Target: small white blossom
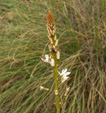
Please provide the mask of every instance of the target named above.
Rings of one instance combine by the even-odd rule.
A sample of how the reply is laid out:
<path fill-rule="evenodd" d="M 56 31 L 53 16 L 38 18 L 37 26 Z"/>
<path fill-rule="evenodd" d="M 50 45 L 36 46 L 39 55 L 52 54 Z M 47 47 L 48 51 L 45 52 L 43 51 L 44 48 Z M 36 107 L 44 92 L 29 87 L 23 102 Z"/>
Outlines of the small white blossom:
<path fill-rule="evenodd" d="M 41 57 L 41 60 L 45 62 L 49 63 L 50 58 L 49 55 L 45 54 L 47 55 Z"/>
<path fill-rule="evenodd" d="M 56 65 L 55 64 L 54 60 L 51 56 L 49 57 L 50 56 L 46 54 L 46 55 L 41 57 L 41 60 L 47 63 L 48 63 L 52 66 Z"/>
<path fill-rule="evenodd" d="M 61 77 L 61 81 L 62 83 L 66 81 L 69 77 L 66 77 L 72 72 L 67 72 L 67 69 L 63 69 L 61 73 L 59 72 L 58 72 Z"/>

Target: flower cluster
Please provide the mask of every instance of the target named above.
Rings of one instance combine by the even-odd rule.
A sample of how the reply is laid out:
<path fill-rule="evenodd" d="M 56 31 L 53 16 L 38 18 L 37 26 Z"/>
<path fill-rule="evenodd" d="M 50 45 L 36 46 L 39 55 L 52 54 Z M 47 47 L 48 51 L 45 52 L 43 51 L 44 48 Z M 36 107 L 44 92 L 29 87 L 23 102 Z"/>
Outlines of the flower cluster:
<path fill-rule="evenodd" d="M 63 69 L 61 73 L 59 72 L 58 72 L 61 77 L 61 81 L 62 83 L 66 81 L 69 77 L 66 76 L 68 75 L 72 72 L 67 72 L 67 69 Z"/>
<path fill-rule="evenodd" d="M 52 55 L 52 53 L 56 53 L 57 59 L 60 59 L 60 53 L 57 49 L 58 43 L 58 39 L 56 38 L 55 31 L 54 19 L 50 11 L 48 11 L 47 18 L 47 23 L 48 37 L 50 42 L 49 49 L 51 53 Z"/>
<path fill-rule="evenodd" d="M 49 50 L 51 55 L 50 56 L 46 54 L 47 55 L 41 56 L 41 60 L 44 62 L 48 63 L 53 67 L 57 65 L 58 64 L 54 64 L 57 63 L 54 61 L 58 59 L 59 61 L 60 57 L 60 53 L 57 47 L 58 47 L 58 39 L 56 37 L 55 32 L 56 28 L 55 30 L 54 18 L 51 13 L 52 12 L 48 11 L 47 18 L 47 23 L 48 37 L 50 42 L 49 46 Z M 66 81 L 69 77 L 66 76 L 70 74 L 70 72 L 67 72 L 67 69 L 63 69 L 61 73 L 59 71 L 59 73 L 61 77 L 61 81 L 62 83 Z"/>
<path fill-rule="evenodd" d="M 45 56 L 41 56 L 41 60 L 45 62 L 50 64 L 52 66 L 56 65 L 54 63 L 54 59 L 50 56 L 46 54 Z"/>
<path fill-rule="evenodd" d="M 48 11 L 47 18 L 47 23 L 48 37 L 50 42 L 49 47 L 49 49 L 51 53 L 50 58 L 49 55 L 45 54 L 47 55 L 41 57 L 41 59 L 45 62 L 49 63 L 51 66 L 55 66 L 54 58 L 55 56 L 54 57 L 53 53 L 56 53 L 56 57 L 58 59 L 60 59 L 60 54 L 59 50 L 57 50 L 58 43 L 58 39 L 56 38 L 55 31 L 54 19 L 50 11 Z"/>

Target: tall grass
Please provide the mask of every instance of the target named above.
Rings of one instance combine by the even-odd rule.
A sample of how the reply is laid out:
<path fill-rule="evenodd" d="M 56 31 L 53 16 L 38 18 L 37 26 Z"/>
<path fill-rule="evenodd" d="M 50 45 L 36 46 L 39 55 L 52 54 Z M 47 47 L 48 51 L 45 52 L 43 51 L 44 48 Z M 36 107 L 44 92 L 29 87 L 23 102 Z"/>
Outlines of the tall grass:
<path fill-rule="evenodd" d="M 52 68 L 47 65 L 43 64 L 40 58 L 41 55 L 49 52 L 48 47 L 48 40 L 46 26 L 46 15 L 49 9 L 52 12 L 54 17 L 55 17 L 57 36 L 59 40 L 59 46 L 61 53 L 61 59 L 59 67 L 60 71 L 64 67 L 66 67 L 72 72 L 70 76 L 72 78 L 64 85 L 60 86 L 61 90 L 60 89 L 61 111 L 63 113 L 106 113 L 106 6 L 106 0 L 71 0 L 73 1 L 67 0 L 54 0 L 45 1 L 41 0 L 0 0 L 0 64 L 0 112 L 11 113 L 54 113 L 56 112 L 54 91 L 52 92 L 40 91 L 38 87 L 42 85 L 54 90 L 54 79 Z M 63 96 L 67 85 L 70 87 L 70 91 L 66 97 Z"/>

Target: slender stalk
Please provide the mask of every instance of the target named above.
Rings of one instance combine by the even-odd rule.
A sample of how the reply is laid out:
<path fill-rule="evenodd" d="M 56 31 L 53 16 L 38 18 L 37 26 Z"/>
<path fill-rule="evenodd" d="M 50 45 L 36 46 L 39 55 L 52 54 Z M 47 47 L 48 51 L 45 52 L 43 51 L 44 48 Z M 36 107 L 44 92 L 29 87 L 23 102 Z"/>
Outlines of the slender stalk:
<path fill-rule="evenodd" d="M 55 64 L 54 68 L 55 80 L 55 91 L 57 91 L 57 94 L 55 94 L 56 100 L 57 113 L 60 113 L 60 104 L 59 97 L 59 93 L 58 80 L 58 73 L 57 64 L 56 53 L 54 53 L 54 60 Z"/>

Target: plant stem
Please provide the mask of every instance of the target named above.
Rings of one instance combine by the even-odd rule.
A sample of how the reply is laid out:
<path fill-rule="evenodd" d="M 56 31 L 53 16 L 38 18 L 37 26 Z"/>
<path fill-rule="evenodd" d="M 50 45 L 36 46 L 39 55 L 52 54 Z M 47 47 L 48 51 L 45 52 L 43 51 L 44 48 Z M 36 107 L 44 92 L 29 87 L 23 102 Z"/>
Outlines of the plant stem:
<path fill-rule="evenodd" d="M 55 93 L 56 100 L 56 103 L 57 113 L 60 113 L 60 107 L 59 94 L 58 80 L 58 73 L 57 64 L 56 53 L 54 53 L 54 60 L 55 64 L 54 68 L 55 78 L 55 91 L 57 91 L 58 92 L 57 96 Z"/>

